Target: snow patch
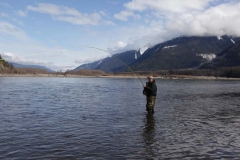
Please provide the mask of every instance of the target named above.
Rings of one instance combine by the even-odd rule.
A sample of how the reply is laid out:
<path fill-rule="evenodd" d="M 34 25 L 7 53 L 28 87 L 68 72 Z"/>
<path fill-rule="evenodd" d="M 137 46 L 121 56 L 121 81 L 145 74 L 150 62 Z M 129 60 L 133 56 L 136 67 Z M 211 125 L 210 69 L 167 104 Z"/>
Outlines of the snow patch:
<path fill-rule="evenodd" d="M 218 41 L 219 40 L 222 40 L 222 37 L 221 36 L 217 36 Z"/>
<path fill-rule="evenodd" d="M 135 52 L 135 59 L 137 59 L 137 54 Z"/>
<path fill-rule="evenodd" d="M 167 49 L 172 48 L 177 46 L 178 45 L 173 45 L 171 46 L 166 46 L 162 49 Z"/>
<path fill-rule="evenodd" d="M 153 52 L 157 52 L 160 48 L 158 48 Z"/>
<path fill-rule="evenodd" d="M 231 40 L 233 43 L 234 45 L 235 43 L 235 42 L 232 38 Z"/>
<path fill-rule="evenodd" d="M 102 59 L 98 64 L 99 66 L 102 62 Z"/>
<path fill-rule="evenodd" d="M 142 47 L 144 48 L 140 48 L 140 54 L 142 55 L 148 48 L 149 47 Z"/>
<path fill-rule="evenodd" d="M 216 55 L 214 54 L 198 54 L 198 56 L 202 56 L 201 57 L 208 60 L 209 61 L 211 61 L 216 58 Z"/>

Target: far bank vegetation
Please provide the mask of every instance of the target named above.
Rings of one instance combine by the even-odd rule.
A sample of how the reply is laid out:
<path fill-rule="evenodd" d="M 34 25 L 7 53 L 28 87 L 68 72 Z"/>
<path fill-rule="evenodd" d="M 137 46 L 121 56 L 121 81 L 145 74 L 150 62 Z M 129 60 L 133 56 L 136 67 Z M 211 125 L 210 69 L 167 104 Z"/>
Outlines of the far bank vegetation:
<path fill-rule="evenodd" d="M 99 70 L 83 70 L 83 69 L 75 71 L 71 70 L 64 72 L 58 71 L 60 72 L 53 72 L 49 73 L 47 70 L 35 68 L 16 68 L 10 63 L 9 63 L 3 59 L 2 58 L 0 54 L 0 74 L 22 74 L 20 75 L 29 74 L 34 74 L 32 75 L 43 74 L 54 75 L 59 76 L 57 75 L 67 76 L 71 75 L 82 76 L 135 76 L 132 72 L 128 71 L 124 72 L 104 73 L 106 72 Z M 136 75 L 143 76 L 152 75 L 156 77 L 161 76 L 165 76 L 170 77 L 182 75 L 183 76 L 206 76 L 219 77 L 236 78 L 240 78 L 240 67 L 221 67 L 223 68 L 213 69 L 184 69 L 170 70 L 150 71 L 136 71 Z"/>
<path fill-rule="evenodd" d="M 155 77 L 161 76 L 164 77 L 184 76 L 206 76 L 217 77 L 236 78 L 240 78 L 240 67 L 223 67 L 214 70 L 212 69 L 185 69 L 169 70 L 151 71 L 136 71 L 136 74 L 143 76 L 146 75 L 152 75 Z M 124 76 L 129 75 L 134 75 L 130 72 L 117 72 L 119 73 L 114 73 L 114 75 L 120 75 Z"/>
<path fill-rule="evenodd" d="M 140 76 L 145 76 L 152 75 L 155 77 L 164 77 L 185 76 L 204 76 L 219 77 L 236 78 L 240 78 L 240 67 L 228 67 L 224 68 L 219 68 L 215 70 L 207 69 L 190 69 L 172 70 L 150 71 L 136 71 L 135 73 Z M 15 68 L 10 64 L 8 64 L 4 66 L 6 67 L 0 67 L 0 74 L 17 74 L 21 75 L 28 74 L 36 75 L 41 74 L 56 76 L 86 76 L 130 76 L 134 77 L 135 76 L 132 72 L 128 71 L 127 72 L 123 72 L 105 73 L 104 71 L 98 70 L 79 70 L 75 71 L 75 72 L 71 70 L 64 72 L 53 72 L 49 73 L 47 70 L 34 68 Z M 2 63 L 1 61 L 0 64 Z"/>

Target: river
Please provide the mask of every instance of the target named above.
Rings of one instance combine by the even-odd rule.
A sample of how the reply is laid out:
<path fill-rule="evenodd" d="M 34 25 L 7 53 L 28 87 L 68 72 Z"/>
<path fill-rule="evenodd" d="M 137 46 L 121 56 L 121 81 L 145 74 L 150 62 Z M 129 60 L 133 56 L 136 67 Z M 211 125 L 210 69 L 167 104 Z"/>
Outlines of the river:
<path fill-rule="evenodd" d="M 142 93 L 142 86 L 138 79 L 130 78 L 80 78 L 8 77 L 0 77 L 0 159 L 118 159 L 240 159 L 240 81 L 216 80 L 175 80 L 157 79 L 158 92 L 154 114 L 147 114 L 145 108 L 145 97 Z"/>

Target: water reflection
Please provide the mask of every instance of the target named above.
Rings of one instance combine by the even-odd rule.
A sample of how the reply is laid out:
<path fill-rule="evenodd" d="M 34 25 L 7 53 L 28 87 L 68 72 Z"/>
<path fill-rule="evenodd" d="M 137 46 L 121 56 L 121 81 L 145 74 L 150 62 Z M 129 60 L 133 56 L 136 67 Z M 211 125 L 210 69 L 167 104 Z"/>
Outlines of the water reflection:
<path fill-rule="evenodd" d="M 155 122 L 154 115 L 153 113 L 150 113 L 146 114 L 145 124 L 143 132 L 143 139 L 145 143 L 146 155 L 151 156 L 151 157 L 154 156 L 154 150 L 153 145 L 155 141 Z"/>

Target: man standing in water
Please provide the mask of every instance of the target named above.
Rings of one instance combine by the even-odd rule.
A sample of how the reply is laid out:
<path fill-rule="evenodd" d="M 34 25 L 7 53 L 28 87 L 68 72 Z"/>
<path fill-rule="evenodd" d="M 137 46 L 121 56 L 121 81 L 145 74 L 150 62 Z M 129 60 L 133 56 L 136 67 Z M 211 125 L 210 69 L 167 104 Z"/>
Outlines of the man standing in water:
<path fill-rule="evenodd" d="M 144 89 L 143 94 L 145 94 L 147 99 L 146 109 L 148 112 L 149 113 L 154 113 L 154 107 L 156 99 L 157 91 L 157 87 L 154 79 L 153 76 L 149 76 L 148 78 L 148 82 L 147 82 L 145 87 L 144 85 Z"/>

